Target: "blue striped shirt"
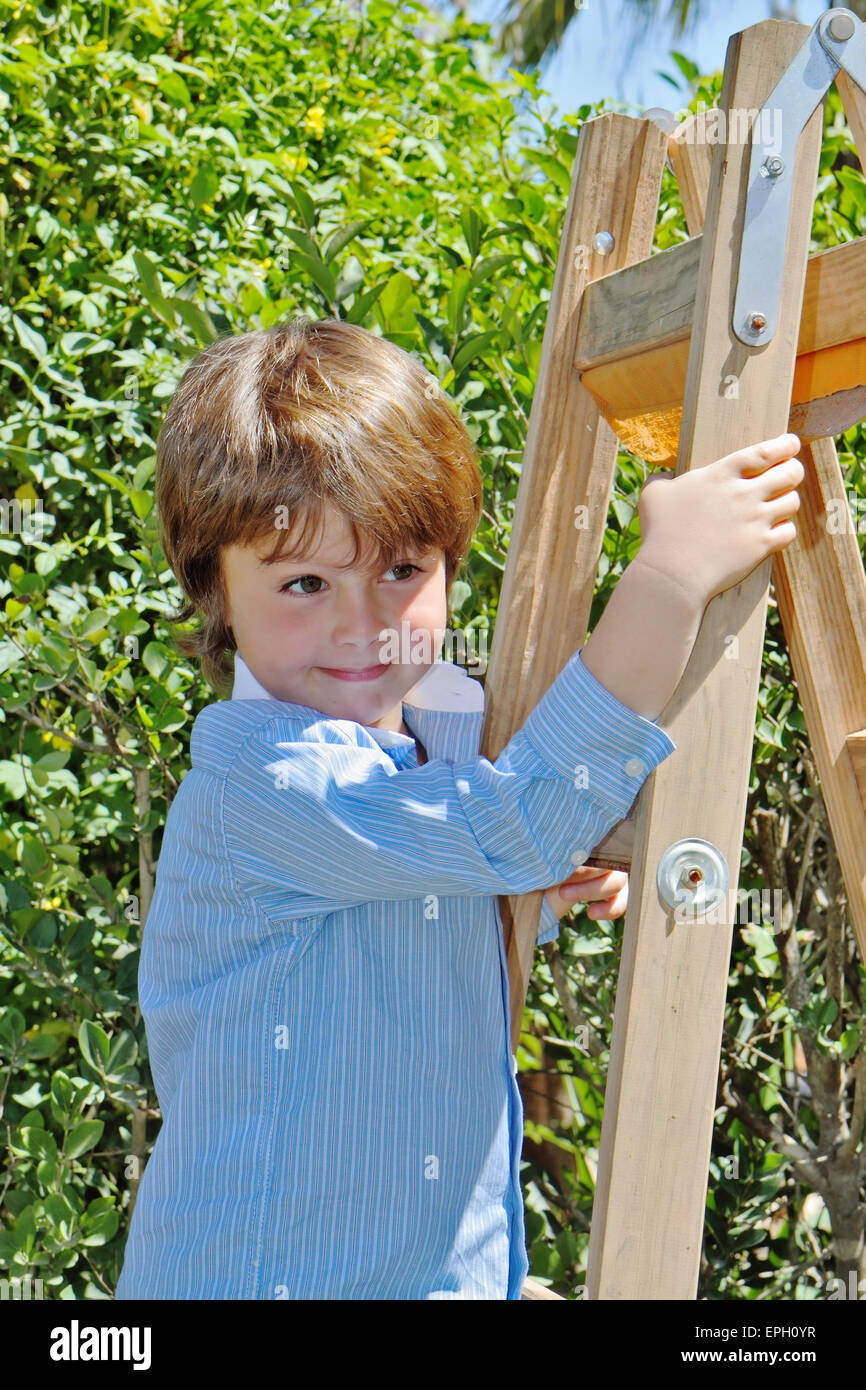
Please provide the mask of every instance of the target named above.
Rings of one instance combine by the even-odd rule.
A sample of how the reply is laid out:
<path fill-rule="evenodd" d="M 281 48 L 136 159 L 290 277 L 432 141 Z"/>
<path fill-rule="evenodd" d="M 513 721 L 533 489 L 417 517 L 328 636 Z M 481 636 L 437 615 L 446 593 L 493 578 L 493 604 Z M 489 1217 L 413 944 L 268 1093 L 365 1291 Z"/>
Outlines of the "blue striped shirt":
<path fill-rule="evenodd" d="M 154 895 L 142 937 L 138 992 L 163 1122 L 140 1183 L 116 1294 L 117 1299 L 518 1299 L 528 1267 L 520 1176 L 523 1114 L 510 1038 L 508 981 L 497 897 L 546 888 L 564 880 L 630 807 L 648 774 L 676 747 L 665 732 L 618 701 L 586 669 L 577 651 L 494 762 L 479 756 L 484 688 L 459 667 L 437 661 L 403 703 L 403 718 L 413 737 L 327 716 L 312 707 L 272 699 L 237 655 L 234 697 L 202 708 L 191 731 L 191 765 L 168 811 Z M 555 937 L 559 922 L 544 900 L 539 940 Z M 419 766 L 415 737 L 429 759 Z"/>

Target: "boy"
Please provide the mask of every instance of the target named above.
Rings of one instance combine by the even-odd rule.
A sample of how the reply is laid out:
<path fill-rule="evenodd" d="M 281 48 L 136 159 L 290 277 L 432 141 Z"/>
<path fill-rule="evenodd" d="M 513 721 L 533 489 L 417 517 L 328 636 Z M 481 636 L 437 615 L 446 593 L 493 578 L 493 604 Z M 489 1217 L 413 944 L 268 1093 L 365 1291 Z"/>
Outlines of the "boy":
<path fill-rule="evenodd" d="M 139 992 L 163 1123 L 140 1185 L 116 1296 L 122 1299 L 518 1299 L 527 1269 L 519 1172 L 523 1115 L 509 1040 L 508 989 L 497 897 L 559 884 L 627 812 L 647 775 L 675 746 L 655 722 L 685 669 L 706 602 L 794 537 L 799 440 L 788 434 L 672 480 L 651 479 L 641 497 L 642 544 L 587 644 L 575 653 L 494 764 L 478 755 L 483 689 L 461 669 L 438 660 L 451 582 L 468 551 L 483 499 L 476 453 L 454 410 L 415 359 L 380 337 L 342 321 L 299 322 L 216 341 L 190 363 L 171 402 L 159 440 L 156 487 L 165 554 L 188 600 L 177 621 L 202 614 L 201 629 L 178 640 L 218 691 L 227 688 L 234 653 L 233 697 L 204 707 L 191 730 L 191 766 L 169 811 L 141 953 Z M 566 901 L 550 889 L 540 939 L 553 935 Z"/>

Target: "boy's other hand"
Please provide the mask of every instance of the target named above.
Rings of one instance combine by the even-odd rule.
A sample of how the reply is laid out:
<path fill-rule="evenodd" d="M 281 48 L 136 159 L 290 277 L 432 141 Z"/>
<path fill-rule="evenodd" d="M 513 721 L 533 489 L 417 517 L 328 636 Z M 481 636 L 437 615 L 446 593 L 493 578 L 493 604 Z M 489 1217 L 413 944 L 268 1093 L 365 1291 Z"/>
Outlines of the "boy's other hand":
<path fill-rule="evenodd" d="M 587 901 L 594 904 L 586 913 L 594 920 L 609 920 L 624 915 L 628 900 L 628 876 L 624 871 L 600 869 L 592 866 L 583 866 L 578 868 L 562 883 L 545 890 L 545 897 L 558 917 L 565 915 L 577 901 Z"/>
<path fill-rule="evenodd" d="M 800 499 L 796 489 L 806 476 L 803 464 L 794 456 L 802 446 L 797 435 L 787 433 L 734 452 L 706 466 L 675 476 L 669 469 L 650 475 L 638 499 L 642 542 L 633 564 L 650 566 L 668 575 L 704 605 L 718 594 L 740 582 L 770 554 L 789 545 L 798 532 L 790 516 L 799 509 Z"/>

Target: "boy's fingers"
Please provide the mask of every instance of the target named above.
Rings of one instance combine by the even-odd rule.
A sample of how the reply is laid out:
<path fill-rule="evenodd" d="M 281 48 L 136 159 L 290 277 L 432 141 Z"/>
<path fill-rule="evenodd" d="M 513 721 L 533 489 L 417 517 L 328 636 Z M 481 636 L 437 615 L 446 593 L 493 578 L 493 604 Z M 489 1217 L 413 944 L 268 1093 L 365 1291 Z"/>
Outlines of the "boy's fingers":
<path fill-rule="evenodd" d="M 583 865 L 574 869 L 563 883 L 572 883 L 583 882 L 603 877 L 608 877 L 612 875 L 619 875 L 624 878 L 628 876 L 622 870 L 608 869 L 592 865 Z"/>
<path fill-rule="evenodd" d="M 628 903 L 628 891 L 626 887 L 613 897 L 600 903 L 594 904 L 587 909 L 587 915 L 594 920 L 612 920 L 625 914 Z"/>
<path fill-rule="evenodd" d="M 778 463 L 796 455 L 802 446 L 798 436 L 788 432 L 773 439 L 762 441 L 724 456 L 723 462 L 736 464 L 743 476 L 753 477 Z"/>
<path fill-rule="evenodd" d="M 577 882 L 569 880 L 560 885 L 559 892 L 566 900 L 575 901 L 582 899 L 589 901 L 597 901 L 608 898 L 620 891 L 627 883 L 627 875 L 620 871 L 602 871 L 599 876 Z"/>
<path fill-rule="evenodd" d="M 654 482 L 660 479 L 671 479 L 675 477 L 674 470 L 655 470 L 647 477 L 641 490 L 644 491 Z"/>

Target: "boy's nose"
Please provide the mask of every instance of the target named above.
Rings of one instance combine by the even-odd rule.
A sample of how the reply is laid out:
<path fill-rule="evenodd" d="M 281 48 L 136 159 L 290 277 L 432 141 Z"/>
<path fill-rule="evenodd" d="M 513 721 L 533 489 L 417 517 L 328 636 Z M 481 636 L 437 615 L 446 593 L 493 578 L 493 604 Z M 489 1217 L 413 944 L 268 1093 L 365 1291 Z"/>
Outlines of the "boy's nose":
<path fill-rule="evenodd" d="M 384 615 L 380 612 L 379 605 L 369 596 L 362 594 L 349 594 L 338 600 L 330 637 L 336 643 L 345 643 L 376 652 L 380 643 L 379 635 L 386 626 Z"/>

